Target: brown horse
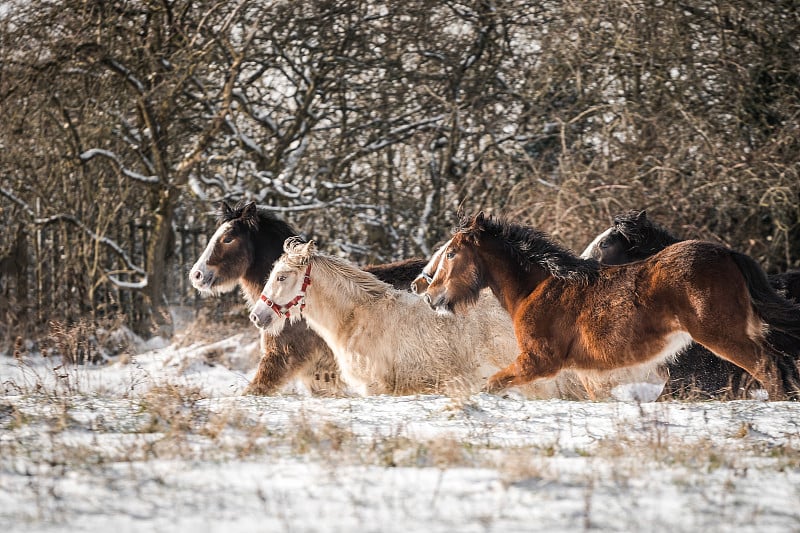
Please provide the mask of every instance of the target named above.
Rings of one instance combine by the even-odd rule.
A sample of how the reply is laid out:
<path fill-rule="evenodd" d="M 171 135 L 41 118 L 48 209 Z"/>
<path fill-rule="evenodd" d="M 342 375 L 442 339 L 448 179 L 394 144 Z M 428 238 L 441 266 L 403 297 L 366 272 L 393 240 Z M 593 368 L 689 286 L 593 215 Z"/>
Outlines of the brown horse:
<path fill-rule="evenodd" d="M 299 234 L 292 226 L 251 203 L 240 203 L 232 208 L 223 202 L 218 213 L 219 225 L 209 240 L 205 250 L 190 271 L 190 279 L 196 290 L 206 294 L 219 294 L 231 291 L 239 286 L 249 306 L 256 302 L 275 262 L 283 252 L 283 243 L 287 238 Z M 338 379 L 339 371 L 330 348 L 301 321 L 287 326 L 277 338 L 262 332 L 261 339 L 262 356 L 255 376 L 245 393 L 265 395 L 274 393 L 291 380 L 298 379 L 314 394 L 342 394 L 347 386 Z M 406 289 L 426 261 L 419 259 L 410 259 L 393 263 L 364 267 L 367 271 L 398 288 Z"/>
<path fill-rule="evenodd" d="M 739 367 L 719 358 L 698 344 L 692 343 L 684 352 L 668 363 L 669 380 L 664 394 L 680 397 L 684 395 L 727 398 L 748 397 L 750 387 L 756 385 L 751 377 Z M 580 256 L 595 259 L 606 265 L 617 265 L 641 260 L 651 256 L 669 246 L 683 240 L 649 218 L 644 210 L 634 210 L 613 216 L 613 225 L 598 235 Z M 768 275 L 769 284 L 782 296 L 800 303 L 800 270 Z M 766 338 L 769 342 L 781 348 L 782 339 L 771 332 Z"/>
<path fill-rule="evenodd" d="M 773 328 L 800 341 L 800 307 L 778 296 L 770 286 L 762 269 L 750 257 L 708 242 L 684 240 L 643 261 L 604 268 L 595 260 L 580 258 L 532 228 L 484 217 L 482 213 L 464 220 L 442 252 L 442 258 L 425 294 L 431 307 L 448 312 L 475 302 L 482 288 L 489 287 L 512 317 L 521 353 L 516 361 L 490 378 L 485 389 L 492 393 L 539 378 L 551 377 L 566 368 L 606 371 L 647 361 L 668 359 L 693 340 L 751 373 L 768 392 L 770 399 L 776 400 L 800 394 L 800 376 L 792 358 L 765 342 L 765 332 Z"/>
<path fill-rule="evenodd" d="M 570 371 L 561 372 L 556 380 L 564 381 L 567 373 L 573 374 L 575 379 L 580 383 L 583 388 L 584 397 L 593 400 L 599 400 L 608 398 L 614 395 L 614 390 L 618 385 L 649 383 L 655 386 L 662 385 L 666 382 L 665 372 L 660 363 L 656 361 L 603 372 L 590 371 L 574 369 Z M 447 243 L 440 243 L 429 261 L 418 276 L 411 282 L 411 290 L 416 294 L 423 294 L 428 287 L 438 267 Z M 481 303 L 483 313 L 493 313 L 493 307 L 502 308 L 501 303 L 494 297 Z M 510 323 L 512 318 L 505 312 Z M 492 292 L 487 288 L 481 292 Z"/>

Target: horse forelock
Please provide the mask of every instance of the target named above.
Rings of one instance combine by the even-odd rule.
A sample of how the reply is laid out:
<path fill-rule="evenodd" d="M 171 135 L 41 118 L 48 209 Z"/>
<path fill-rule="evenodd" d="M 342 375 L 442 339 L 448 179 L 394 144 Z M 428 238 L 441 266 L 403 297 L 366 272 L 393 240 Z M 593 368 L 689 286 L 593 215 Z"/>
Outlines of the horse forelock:
<path fill-rule="evenodd" d="M 467 222 L 462 222 L 457 231 L 469 239 L 476 241 L 487 235 L 498 240 L 519 266 L 528 273 L 535 266 L 543 268 L 554 277 L 587 283 L 596 277 L 600 267 L 599 262 L 593 259 L 583 259 L 554 241 L 545 233 L 536 229 L 493 217 L 487 217 L 479 222 L 471 219 Z"/>

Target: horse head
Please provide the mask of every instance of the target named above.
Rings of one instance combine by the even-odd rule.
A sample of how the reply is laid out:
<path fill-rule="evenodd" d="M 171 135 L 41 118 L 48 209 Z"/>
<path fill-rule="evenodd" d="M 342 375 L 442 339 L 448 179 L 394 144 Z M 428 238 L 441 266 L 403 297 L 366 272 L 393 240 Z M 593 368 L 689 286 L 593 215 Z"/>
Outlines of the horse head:
<path fill-rule="evenodd" d="M 648 218 L 644 210 L 639 211 L 635 210 L 613 216 L 613 226 L 598 236 L 587 248 L 583 253 L 582 257 L 595 259 L 604 264 L 611 265 L 618 265 L 640 260 L 650 256 L 670 245 L 681 240 L 664 228 Z"/>
<path fill-rule="evenodd" d="M 424 294 L 430 284 L 439 265 L 442 253 L 447 243 L 442 244 L 444 245 L 439 246 L 424 267 L 421 272 L 411 283 L 411 289 L 413 293 L 420 295 Z"/>
<path fill-rule="evenodd" d="M 456 307 L 473 303 L 478 299 L 480 291 L 485 284 L 482 272 L 482 261 L 477 249 L 480 243 L 479 237 L 482 232 L 485 219 L 483 211 L 470 218 L 464 218 L 452 238 L 442 246 L 432 258 L 429 264 L 439 262 L 425 290 L 425 299 L 431 307 L 441 313 L 452 313 Z"/>
<path fill-rule="evenodd" d="M 194 265 L 189 274 L 192 285 L 200 292 L 217 294 L 232 291 L 255 259 L 255 248 L 253 235 L 258 229 L 259 221 L 256 203 L 240 204 L 233 208 L 223 201 L 219 209 L 219 224 L 215 232 L 210 238 L 204 251 Z"/>
<path fill-rule="evenodd" d="M 285 252 L 275 263 L 268 279 L 250 314 L 250 318 L 254 325 L 261 329 L 268 329 L 274 335 L 278 335 L 285 325 L 285 318 L 295 321 L 299 319 L 305 306 L 306 291 L 311 282 L 311 275 L 312 259 L 316 252 L 316 246 L 314 241 L 305 241 L 298 237 L 289 237 L 284 243 Z"/>
<path fill-rule="evenodd" d="M 612 226 L 597 236 L 587 247 L 580 257 L 587 259 L 594 259 L 604 264 L 611 265 L 624 264 L 641 258 L 635 254 L 639 240 L 651 222 L 647 219 L 646 210 L 640 211 L 632 211 L 614 216 Z"/>

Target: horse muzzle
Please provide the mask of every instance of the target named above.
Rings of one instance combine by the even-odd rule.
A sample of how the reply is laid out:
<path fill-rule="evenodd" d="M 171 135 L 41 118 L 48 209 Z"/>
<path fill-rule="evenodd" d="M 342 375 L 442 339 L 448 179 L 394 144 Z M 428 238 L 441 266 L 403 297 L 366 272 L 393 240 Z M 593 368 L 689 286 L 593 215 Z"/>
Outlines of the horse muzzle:
<path fill-rule="evenodd" d="M 194 288 L 202 292 L 210 292 L 216 279 L 214 271 L 210 270 L 206 270 L 199 268 L 195 268 L 189 273 L 190 280 Z"/>
<path fill-rule="evenodd" d="M 274 315 L 271 309 L 263 305 L 263 309 L 255 309 L 250 313 L 249 317 L 252 323 L 258 328 L 263 330 L 270 327 L 274 318 Z"/>
<path fill-rule="evenodd" d="M 425 293 L 424 296 L 425 301 L 427 302 L 431 309 L 439 313 L 446 314 L 452 313 L 450 306 L 446 300 L 446 296 L 442 294 L 432 297 L 429 293 Z"/>
<path fill-rule="evenodd" d="M 411 292 L 418 295 L 422 294 L 427 287 L 427 284 L 422 279 L 418 278 L 411 282 Z"/>

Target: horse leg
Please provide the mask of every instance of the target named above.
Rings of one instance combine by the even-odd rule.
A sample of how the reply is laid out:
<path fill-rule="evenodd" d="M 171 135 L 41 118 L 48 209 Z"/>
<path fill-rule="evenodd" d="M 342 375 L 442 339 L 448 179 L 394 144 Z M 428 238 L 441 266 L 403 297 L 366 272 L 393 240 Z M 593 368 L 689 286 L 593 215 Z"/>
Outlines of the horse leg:
<path fill-rule="evenodd" d="M 555 377 L 563 366 L 553 357 L 545 357 L 537 356 L 530 352 L 521 352 L 513 363 L 489 377 L 483 390 L 494 394 L 498 393 L 509 387 L 524 385 L 536 379 Z"/>
<path fill-rule="evenodd" d="M 248 395 L 269 395 L 275 393 L 292 378 L 296 371 L 297 367 L 302 366 L 302 361 L 289 357 L 287 346 L 265 332 L 262 332 L 261 345 L 262 356 L 259 362 L 258 368 L 252 381 L 243 394 Z"/>
<path fill-rule="evenodd" d="M 589 376 L 581 372 L 578 376 L 579 380 L 586 392 L 587 398 L 591 401 L 597 401 L 597 395 L 595 391 L 594 382 Z"/>
<path fill-rule="evenodd" d="M 339 380 L 338 369 L 330 350 L 321 338 L 306 328 L 304 324 L 291 324 L 279 336 L 273 337 L 264 332 L 261 339 L 262 355 L 256 374 L 253 380 L 246 390 L 244 394 L 265 395 L 273 394 L 292 379 L 300 379 L 312 393 L 328 395 L 340 393 L 342 385 Z"/>
<path fill-rule="evenodd" d="M 776 363 L 770 356 L 764 343 L 746 337 L 742 338 L 722 337 L 712 338 L 694 337 L 696 341 L 704 346 L 718 356 L 740 367 L 749 373 L 767 390 L 770 400 L 786 400 L 786 393 Z"/>

